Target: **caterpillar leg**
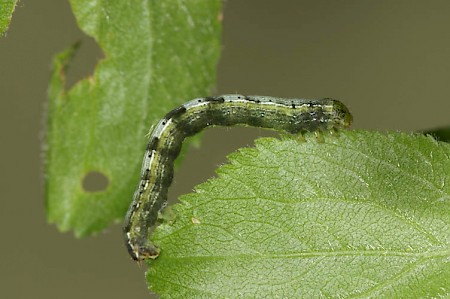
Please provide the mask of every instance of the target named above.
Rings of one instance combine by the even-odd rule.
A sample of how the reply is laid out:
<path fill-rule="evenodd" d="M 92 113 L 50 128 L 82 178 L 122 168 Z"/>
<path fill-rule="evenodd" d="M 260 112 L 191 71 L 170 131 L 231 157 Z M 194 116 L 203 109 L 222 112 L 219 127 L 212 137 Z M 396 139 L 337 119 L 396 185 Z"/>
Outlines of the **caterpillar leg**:
<path fill-rule="evenodd" d="M 339 135 L 339 130 L 337 128 L 333 127 L 328 131 L 328 132 L 330 136 L 338 137 Z"/>
<path fill-rule="evenodd" d="M 316 130 L 318 131 L 314 131 L 314 134 L 318 143 L 324 143 L 325 141 L 324 136 L 324 132 L 320 131 L 322 130 Z"/>
<path fill-rule="evenodd" d="M 154 244 L 147 240 L 146 241 L 129 239 L 127 242 L 127 248 L 130 255 L 134 260 L 138 261 L 142 261 L 148 259 L 155 259 L 159 256 L 160 250 L 159 248 L 154 245 Z"/>

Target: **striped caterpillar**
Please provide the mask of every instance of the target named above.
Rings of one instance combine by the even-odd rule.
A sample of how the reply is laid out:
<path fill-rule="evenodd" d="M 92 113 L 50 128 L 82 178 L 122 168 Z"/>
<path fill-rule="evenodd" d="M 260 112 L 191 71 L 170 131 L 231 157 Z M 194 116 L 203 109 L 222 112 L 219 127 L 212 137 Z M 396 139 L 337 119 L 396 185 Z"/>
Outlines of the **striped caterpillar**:
<path fill-rule="evenodd" d="M 341 102 L 331 99 L 312 100 L 304 99 L 288 99 L 260 96 L 223 95 L 214 97 L 198 98 L 188 102 L 169 112 L 161 119 L 152 132 L 143 161 L 140 181 L 126 216 L 124 227 L 124 235 L 127 248 L 129 253 L 134 260 L 141 261 L 149 258 L 154 259 L 159 255 L 159 249 L 149 241 L 150 229 L 156 224 L 159 212 L 166 206 L 168 189 L 173 179 L 174 161 L 180 152 L 184 139 L 195 134 L 209 126 L 225 126 L 244 125 L 265 128 L 295 134 L 307 131 L 323 131 L 348 127 L 352 121 L 352 117 L 349 111 Z"/>

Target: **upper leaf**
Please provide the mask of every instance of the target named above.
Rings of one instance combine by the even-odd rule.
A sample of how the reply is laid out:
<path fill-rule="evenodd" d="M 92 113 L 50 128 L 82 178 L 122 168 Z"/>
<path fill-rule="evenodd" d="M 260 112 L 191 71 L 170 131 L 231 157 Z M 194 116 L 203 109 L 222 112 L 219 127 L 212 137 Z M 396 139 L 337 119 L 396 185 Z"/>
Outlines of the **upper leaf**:
<path fill-rule="evenodd" d="M 161 256 L 155 261 L 151 261 L 147 277 L 151 289 L 166 298 L 417 298 L 436 298 L 450 295 L 450 145 L 421 135 L 394 133 L 361 132 L 340 132 L 339 137 L 326 136 L 322 142 L 311 135 L 306 135 L 307 143 L 289 137 L 282 141 L 275 139 L 259 139 L 255 148 L 244 149 L 230 156 L 230 164 L 218 169 L 219 177 L 199 186 L 195 193 L 184 196 L 174 210 L 177 216 L 173 222 L 162 225 L 156 230 L 152 240 L 161 247 Z"/>
<path fill-rule="evenodd" d="M 0 36 L 4 35 L 3 34 L 7 29 L 11 20 L 17 1 L 18 0 L 0 0 Z"/>
<path fill-rule="evenodd" d="M 99 62 L 92 77 L 81 81 L 68 91 L 64 89 L 64 70 L 74 50 L 69 50 L 56 57 L 50 87 L 50 95 L 46 161 L 46 202 L 49 221 L 55 222 L 61 230 L 74 229 L 77 235 L 84 235 L 101 230 L 113 220 L 122 218 L 130 202 L 139 177 L 139 169 L 146 142 L 145 136 L 153 123 L 171 109 L 190 99 L 207 94 L 215 81 L 215 69 L 220 49 L 220 1 L 182 1 L 131 1 L 72 0 L 71 3 L 80 28 L 96 40 L 103 50 L 105 58 Z M 106 176 L 109 182 L 107 189 L 101 192 L 87 192 L 82 185 L 83 180 L 90 172 L 98 172 Z"/>

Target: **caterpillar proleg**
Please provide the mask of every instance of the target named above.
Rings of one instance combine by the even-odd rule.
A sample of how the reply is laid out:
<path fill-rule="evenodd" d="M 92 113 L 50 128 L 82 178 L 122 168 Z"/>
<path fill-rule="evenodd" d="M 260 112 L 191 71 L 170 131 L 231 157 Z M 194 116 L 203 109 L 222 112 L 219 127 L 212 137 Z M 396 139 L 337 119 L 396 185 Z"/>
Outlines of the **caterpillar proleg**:
<path fill-rule="evenodd" d="M 184 104 L 166 114 L 153 129 L 143 160 L 140 181 L 126 216 L 124 227 L 124 235 L 127 248 L 129 253 L 133 259 L 139 261 L 159 256 L 159 249 L 149 241 L 150 229 L 157 223 L 158 213 L 165 207 L 167 200 L 167 193 L 173 177 L 173 164 L 180 151 L 184 139 L 197 133 L 209 126 L 228 126 L 241 125 L 265 128 L 295 134 L 306 131 L 324 131 L 349 127 L 352 121 L 352 117 L 349 111 L 341 102 L 331 99 L 310 100 L 306 99 L 287 99 L 263 96 L 224 95 L 194 99 Z"/>

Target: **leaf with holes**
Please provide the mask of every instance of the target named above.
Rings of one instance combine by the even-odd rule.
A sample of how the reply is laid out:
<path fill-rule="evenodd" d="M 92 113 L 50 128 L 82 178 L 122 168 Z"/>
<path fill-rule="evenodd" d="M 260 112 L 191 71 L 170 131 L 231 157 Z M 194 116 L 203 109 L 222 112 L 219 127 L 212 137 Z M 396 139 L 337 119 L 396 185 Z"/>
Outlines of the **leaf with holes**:
<path fill-rule="evenodd" d="M 211 87 L 215 82 L 215 71 L 220 49 L 220 17 L 221 1 L 182 1 L 121 1 L 71 0 L 72 7 L 80 28 L 96 40 L 104 52 L 105 58 L 99 62 L 92 76 L 79 82 L 69 90 L 65 89 L 64 73 L 76 47 L 59 54 L 54 60 L 54 70 L 51 78 L 46 158 L 46 207 L 49 221 L 57 224 L 61 230 L 73 229 L 78 236 L 100 231 L 114 220 L 122 219 L 129 205 L 140 174 L 140 165 L 146 142 L 145 136 L 152 124 L 171 109 L 191 98 L 208 94 Z M 108 181 L 104 191 L 89 192 L 83 184 L 83 180 L 96 176 Z"/>
<path fill-rule="evenodd" d="M 244 149 L 229 156 L 231 164 L 221 167 L 218 171 L 219 177 L 199 186 L 193 194 L 186 195 L 172 210 L 176 215 L 175 219 L 158 227 L 152 239 L 161 249 L 161 257 L 151 262 L 147 277 L 150 289 L 160 294 L 162 298 L 417 298 L 442 298 L 450 296 L 450 144 L 437 142 L 430 137 L 410 134 L 361 132 L 340 132 L 339 137 L 325 136 L 324 140 L 318 140 L 312 135 L 306 135 L 306 143 L 290 137 L 282 141 L 275 139 L 258 139 L 255 148 Z"/>

